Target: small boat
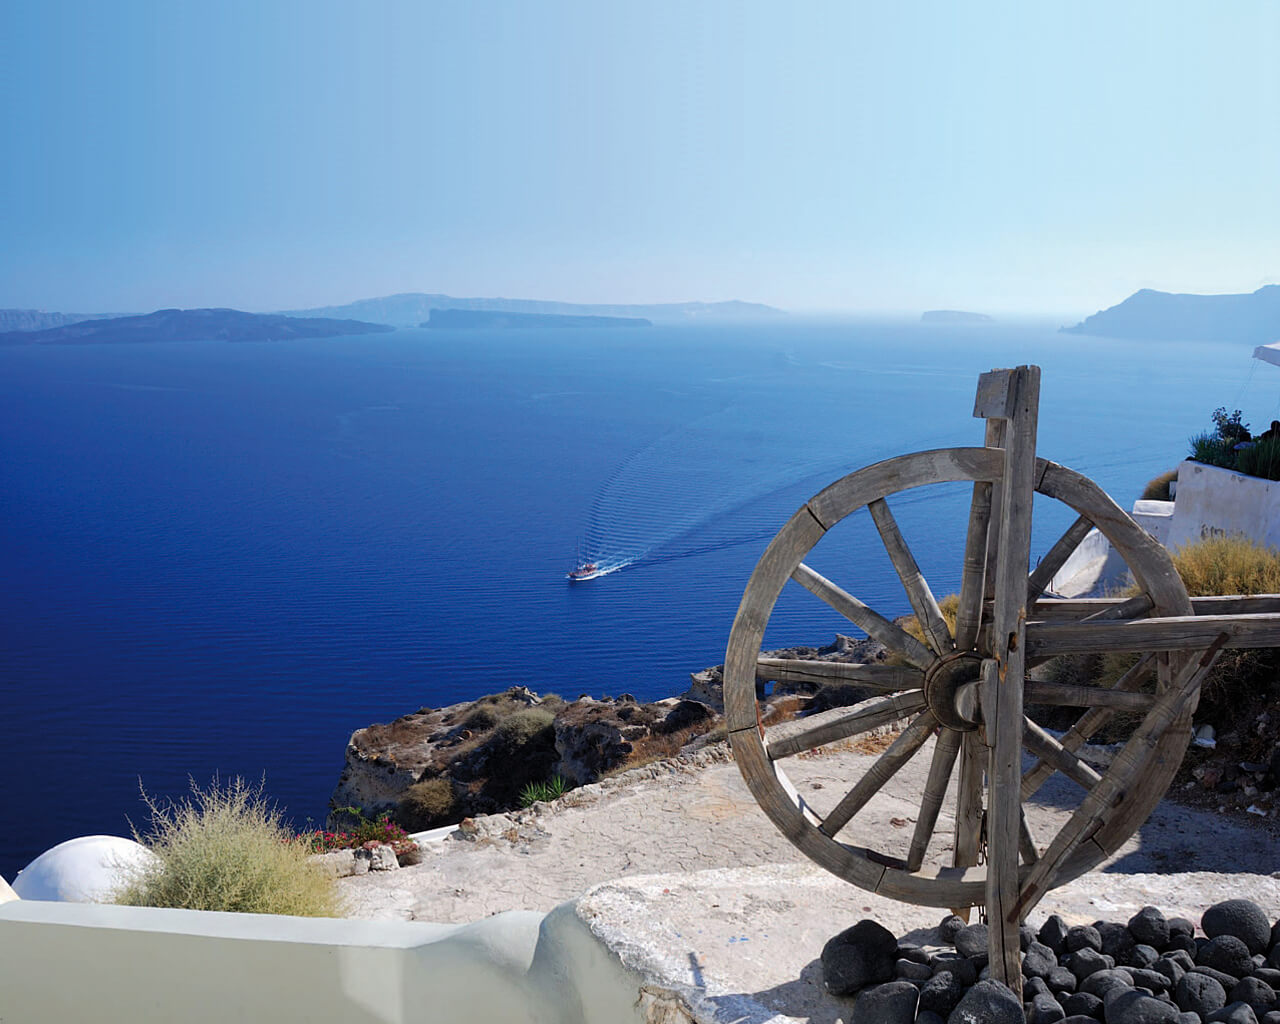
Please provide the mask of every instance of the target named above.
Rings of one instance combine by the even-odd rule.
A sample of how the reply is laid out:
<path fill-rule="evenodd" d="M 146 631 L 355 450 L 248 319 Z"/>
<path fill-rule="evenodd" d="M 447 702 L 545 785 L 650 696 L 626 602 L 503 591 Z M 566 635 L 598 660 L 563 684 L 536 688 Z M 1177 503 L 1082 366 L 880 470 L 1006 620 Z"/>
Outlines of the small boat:
<path fill-rule="evenodd" d="M 571 581 L 583 581 L 592 579 L 605 574 L 605 572 L 596 562 L 585 562 L 580 564 L 569 572 L 566 578 Z"/>

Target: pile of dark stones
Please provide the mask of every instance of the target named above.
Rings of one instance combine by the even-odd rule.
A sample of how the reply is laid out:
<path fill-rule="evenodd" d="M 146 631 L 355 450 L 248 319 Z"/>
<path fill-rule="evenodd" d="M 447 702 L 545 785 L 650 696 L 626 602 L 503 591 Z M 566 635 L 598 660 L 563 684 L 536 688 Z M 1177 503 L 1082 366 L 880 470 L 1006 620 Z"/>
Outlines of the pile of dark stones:
<path fill-rule="evenodd" d="M 1026 924 L 1021 927 L 1023 990 L 1021 1002 L 1010 988 L 989 976 L 987 926 L 969 925 L 953 914 L 939 925 L 940 944 L 928 947 L 898 941 L 890 931 L 872 920 L 864 920 L 829 940 L 821 954 L 824 982 L 830 994 L 856 999 L 850 1019 L 858 1024 L 1234 1024 L 1280 1024 L 1280 921 L 1272 923 L 1257 903 L 1236 898 L 1211 906 L 1202 916 L 1199 933 L 1187 918 L 1166 918 L 1157 907 L 1145 907 L 1124 924 L 1102 921 L 1070 927 L 1059 915 L 1050 916 L 1037 930 Z"/>

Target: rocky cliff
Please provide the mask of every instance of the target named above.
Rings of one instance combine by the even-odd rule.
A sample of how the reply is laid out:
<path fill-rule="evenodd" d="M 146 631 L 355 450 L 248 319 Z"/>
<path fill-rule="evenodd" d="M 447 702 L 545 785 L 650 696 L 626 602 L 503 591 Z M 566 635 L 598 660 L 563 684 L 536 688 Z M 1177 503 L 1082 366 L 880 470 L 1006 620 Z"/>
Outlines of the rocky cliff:
<path fill-rule="evenodd" d="M 692 673 L 690 688 L 680 696 L 644 704 L 627 694 L 597 700 L 586 696 L 570 703 L 552 695 L 541 696 L 523 687 L 442 708 L 423 708 L 393 721 L 356 730 L 347 745 L 345 765 L 330 801 L 330 827 L 341 826 L 348 807 L 358 807 L 367 817 L 387 812 L 409 831 L 418 831 L 520 806 L 524 789 L 558 777 L 571 787 L 592 783 L 609 774 L 723 740 L 722 665 Z M 766 721 L 781 721 L 802 712 L 852 704 L 872 694 L 850 683 L 819 687 L 770 685 L 763 679 L 757 683 Z M 769 656 L 834 661 L 879 661 L 885 656 L 880 644 L 841 636 L 823 648 L 799 647 L 770 652 Z"/>

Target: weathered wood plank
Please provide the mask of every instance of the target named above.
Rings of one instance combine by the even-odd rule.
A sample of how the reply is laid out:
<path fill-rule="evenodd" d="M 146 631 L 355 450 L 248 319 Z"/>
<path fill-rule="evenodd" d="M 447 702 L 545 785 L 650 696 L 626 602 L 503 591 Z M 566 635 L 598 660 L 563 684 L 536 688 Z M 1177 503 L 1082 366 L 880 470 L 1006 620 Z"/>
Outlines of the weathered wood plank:
<path fill-rule="evenodd" d="M 937 739 L 905 867 L 906 871 L 915 872 L 921 867 L 934 831 L 953 768 L 960 748 L 962 733 L 945 728 Z"/>
<path fill-rule="evenodd" d="M 989 770 L 987 907 L 989 922 L 989 951 L 992 976 L 1008 985 L 1020 999 L 1022 988 L 1017 906 L 1019 891 L 1018 847 L 1021 815 L 1020 789 L 1023 724 L 1023 688 L 1026 652 L 1025 633 L 1033 497 L 1036 484 L 1036 444 L 1040 375 L 1039 367 L 1025 365 L 1014 370 L 1009 377 L 1008 416 L 1000 511 L 999 550 L 995 568 L 992 653 L 998 666 L 993 702 L 982 708 L 991 749 Z"/>
<path fill-rule="evenodd" d="M 1084 762 L 1036 723 L 1027 717 L 1025 721 L 1024 742 L 1029 752 L 1034 756 L 1051 765 L 1087 791 L 1093 788 L 1101 779 L 1100 774 L 1091 766 Z"/>
<path fill-rule="evenodd" d="M 1011 415 L 1013 380 L 1016 370 L 1004 369 L 994 369 L 979 375 L 976 391 L 973 415 L 975 418 L 992 419 L 1006 419 Z"/>
<path fill-rule="evenodd" d="M 1280 647 L 1280 613 L 1241 615 L 1194 615 L 1111 622 L 1030 622 L 1026 628 L 1027 656 L 1054 656 L 1063 654 L 1119 651 L 1182 650 L 1207 647 L 1222 633 L 1227 634 L 1226 646 L 1230 648 Z"/>
<path fill-rule="evenodd" d="M 1063 684 L 1034 680 L 1028 680 L 1024 687 L 1024 702 L 1057 706 L 1094 707 L 1104 707 L 1144 712 L 1149 709 L 1154 698 L 1148 694 L 1122 691 L 1115 689 L 1091 686 Z"/>
<path fill-rule="evenodd" d="M 872 637 L 876 639 L 920 669 L 928 669 L 937 658 L 922 642 L 806 565 L 801 563 L 790 577 Z"/>
<path fill-rule="evenodd" d="M 902 583 L 928 645 L 940 656 L 950 653 L 953 648 L 952 639 L 940 608 L 897 524 L 885 499 L 877 499 L 869 503 L 868 508 L 893 566 Z"/>
<path fill-rule="evenodd" d="M 987 482 L 974 483 L 967 529 L 960 593 L 956 621 L 956 649 L 961 650 L 972 650 L 976 642 L 981 621 L 987 559 L 986 545 L 991 515 L 992 499 L 992 484 Z"/>
<path fill-rule="evenodd" d="M 1024 810 L 1021 814 L 1020 821 L 1019 844 L 1019 852 L 1023 863 L 1029 866 L 1034 864 L 1039 858 L 1039 853 Z"/>
<path fill-rule="evenodd" d="M 1134 599 L 1099 598 L 1059 599 L 1041 597 L 1030 612 L 1030 619 L 1047 621 L 1066 620 L 1081 621 L 1098 613 L 1127 603 Z M 1269 594 L 1265 595 L 1239 595 L 1190 597 L 1194 615 L 1252 614 L 1280 612 L 1280 595 Z"/>
<path fill-rule="evenodd" d="M 1083 618 L 1081 622 L 1115 621 L 1128 620 L 1144 616 L 1154 608 L 1154 600 L 1146 592 L 1134 596 L 1105 609 L 1101 609 Z"/>
<path fill-rule="evenodd" d="M 977 732 L 963 733 L 957 778 L 957 802 L 954 838 L 953 867 L 966 868 L 977 866 L 979 860 L 983 806 L 983 778 L 987 752 Z M 951 905 L 959 908 L 959 903 Z"/>
<path fill-rule="evenodd" d="M 851 707 L 837 708 L 770 727 L 765 734 L 769 758 L 775 761 L 897 722 L 925 708 L 925 699 L 921 692 L 915 691 L 888 696 L 872 698 Z"/>
<path fill-rule="evenodd" d="M 1052 579 L 1094 526 L 1085 515 L 1080 515 L 1046 553 L 1029 577 L 1027 602 L 1029 606 L 1035 603 L 1043 593 Z"/>
<path fill-rule="evenodd" d="M 885 692 L 919 689 L 923 686 L 924 674 L 917 668 L 876 663 L 854 663 L 821 661 L 806 659 L 784 659 L 762 657 L 757 660 L 756 680 L 781 682 L 821 684 L 834 682 L 849 683 Z"/>
<path fill-rule="evenodd" d="M 819 830 L 828 837 L 836 836 L 880 789 L 902 768 L 927 740 L 938 723 L 931 713 L 925 711 L 920 714 L 876 761 L 824 819 Z"/>

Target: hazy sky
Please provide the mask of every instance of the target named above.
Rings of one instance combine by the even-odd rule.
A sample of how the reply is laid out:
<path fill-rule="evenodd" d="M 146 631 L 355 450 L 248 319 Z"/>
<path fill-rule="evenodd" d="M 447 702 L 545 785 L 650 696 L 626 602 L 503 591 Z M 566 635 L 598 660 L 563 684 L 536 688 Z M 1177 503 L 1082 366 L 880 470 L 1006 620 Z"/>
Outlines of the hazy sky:
<path fill-rule="evenodd" d="M 85 311 L 216 305 L 275 310 L 412 290 L 589 301 L 758 300 L 797 310 L 910 310 L 952 306 L 989 311 L 1090 312 L 1145 286 L 1184 291 L 1246 291 L 1280 279 L 1280 4 L 1274 0 L 866 3 L 555 2 L 375 3 L 0 0 L 0 306 Z"/>

